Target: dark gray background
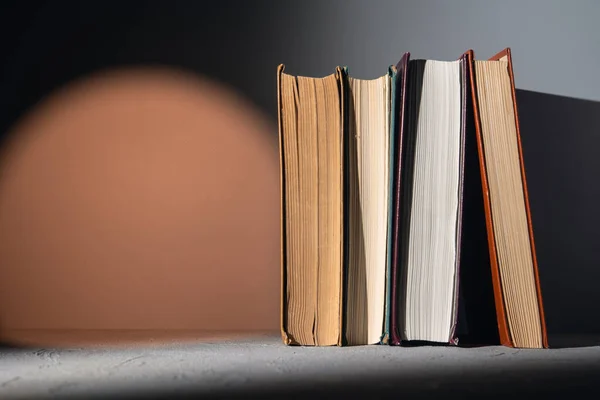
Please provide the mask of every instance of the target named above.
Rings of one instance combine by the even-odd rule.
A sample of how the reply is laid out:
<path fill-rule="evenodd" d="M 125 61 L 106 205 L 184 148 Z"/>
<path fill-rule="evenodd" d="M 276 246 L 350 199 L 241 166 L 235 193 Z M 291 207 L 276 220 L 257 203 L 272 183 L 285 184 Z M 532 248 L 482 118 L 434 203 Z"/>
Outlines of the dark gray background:
<path fill-rule="evenodd" d="M 599 220 L 596 204 L 598 192 L 597 176 L 600 168 L 596 149 L 600 140 L 600 80 L 597 76 L 600 59 L 600 2 L 592 0 L 412 1 L 229 1 L 221 2 L 164 1 L 160 2 L 121 2 L 97 1 L 75 2 L 7 2 L 0 11 L 0 132 L 4 135 L 23 113 L 46 95 L 72 80 L 107 67 L 130 65 L 169 65 L 213 77 L 239 90 L 274 120 L 276 116 L 276 64 L 285 63 L 289 73 L 316 76 L 332 73 L 336 65 L 347 65 L 353 76 L 365 78 L 380 76 L 408 50 L 414 58 L 455 59 L 472 47 L 479 58 L 486 58 L 508 46 L 512 48 L 527 172 L 549 333 L 600 333 L 598 278 L 599 257 L 596 230 Z"/>

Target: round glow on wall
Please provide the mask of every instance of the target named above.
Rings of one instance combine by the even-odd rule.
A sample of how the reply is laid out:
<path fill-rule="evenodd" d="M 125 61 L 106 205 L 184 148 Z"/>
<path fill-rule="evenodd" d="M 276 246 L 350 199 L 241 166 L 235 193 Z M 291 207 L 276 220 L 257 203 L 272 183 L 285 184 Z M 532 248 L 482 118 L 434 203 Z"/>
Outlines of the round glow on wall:
<path fill-rule="evenodd" d="M 15 126 L 2 153 L 0 189 L 0 328 L 9 339 L 12 331 L 24 329 L 112 329 L 277 330 L 279 316 L 279 181 L 276 127 L 240 97 L 214 83 L 177 71 L 154 69 L 133 69 L 104 72 L 73 83 L 44 100 Z"/>

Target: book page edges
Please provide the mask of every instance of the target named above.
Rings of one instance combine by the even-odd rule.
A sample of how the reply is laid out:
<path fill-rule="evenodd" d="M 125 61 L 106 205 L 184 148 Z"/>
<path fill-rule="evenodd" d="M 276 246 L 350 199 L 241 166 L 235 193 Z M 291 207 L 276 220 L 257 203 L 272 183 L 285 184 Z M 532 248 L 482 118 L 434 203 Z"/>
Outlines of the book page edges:
<path fill-rule="evenodd" d="M 539 273 L 534 237 L 529 198 L 522 146 L 519 118 L 516 96 L 516 90 L 511 52 L 510 48 L 506 48 L 501 52 L 494 56 L 500 60 L 508 62 L 508 71 L 510 79 L 511 88 L 515 119 L 521 174 L 529 235 L 533 260 L 534 276 L 536 286 L 536 290 L 542 335 L 542 345 L 545 349 L 549 347 L 547 333 Z"/>
<path fill-rule="evenodd" d="M 277 68 L 277 90 L 278 112 L 278 130 L 280 153 L 280 250 L 280 272 L 281 276 L 280 287 L 280 329 L 283 343 L 286 345 L 300 345 L 300 343 L 287 332 L 286 303 L 286 295 L 287 291 L 286 282 L 286 232 L 285 209 L 285 167 L 283 119 L 281 78 L 284 73 L 285 68 L 285 64 L 280 64 Z M 338 83 L 338 91 L 340 95 L 340 137 L 343 144 L 345 127 L 343 114 L 344 94 L 344 85 L 342 77 L 345 72 L 345 68 L 337 67 L 334 74 Z M 338 337 L 336 345 L 341 347 L 343 336 L 342 332 L 343 320 L 343 284 L 341 284 L 339 293 L 340 303 L 338 327 Z M 343 165 L 344 161 L 343 146 L 340 147 L 342 161 L 340 178 L 343 183 Z M 340 267 L 340 282 L 343 282 L 344 268 L 344 259 Z M 343 238 L 344 227 L 342 218 L 341 237 Z M 343 195 L 340 207 L 340 212 L 343 213 Z M 343 246 L 343 239 L 339 245 Z"/>

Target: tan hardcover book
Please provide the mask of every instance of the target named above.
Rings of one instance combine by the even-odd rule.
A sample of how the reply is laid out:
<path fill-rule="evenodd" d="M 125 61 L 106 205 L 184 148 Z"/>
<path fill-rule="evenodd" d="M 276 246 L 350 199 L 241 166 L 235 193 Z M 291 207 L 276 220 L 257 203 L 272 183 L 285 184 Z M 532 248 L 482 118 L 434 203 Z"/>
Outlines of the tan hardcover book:
<path fill-rule="evenodd" d="M 281 330 L 284 343 L 308 346 L 323 346 L 342 345 L 344 238 L 343 198 L 344 126 L 344 72 L 339 66 L 333 74 L 320 78 L 297 76 L 284 73 L 284 66 L 280 65 L 277 71 L 281 185 L 281 264 L 282 268 L 281 319 Z"/>

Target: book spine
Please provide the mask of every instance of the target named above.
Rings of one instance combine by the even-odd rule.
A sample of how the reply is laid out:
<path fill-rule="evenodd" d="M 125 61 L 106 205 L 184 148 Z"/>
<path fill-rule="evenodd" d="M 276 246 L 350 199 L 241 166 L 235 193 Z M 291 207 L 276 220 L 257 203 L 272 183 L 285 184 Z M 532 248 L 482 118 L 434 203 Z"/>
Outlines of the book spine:
<path fill-rule="evenodd" d="M 281 63 L 277 69 L 277 80 L 278 130 L 279 142 L 280 164 L 280 227 L 281 231 L 280 236 L 280 271 L 281 276 L 280 289 L 280 329 L 283 343 L 287 345 L 295 344 L 293 339 L 288 335 L 287 330 L 286 305 L 286 236 L 285 213 L 285 171 L 284 148 L 283 140 L 284 138 L 282 112 L 281 89 L 281 76 L 284 72 L 285 66 Z"/>
<path fill-rule="evenodd" d="M 395 99 L 396 109 L 394 110 L 396 123 L 396 137 L 394 162 L 393 204 L 392 245 L 391 278 L 390 321 L 390 345 L 400 345 L 401 339 L 398 324 L 398 309 L 399 253 L 400 229 L 399 225 L 400 213 L 400 196 L 401 170 L 403 151 L 403 139 L 406 122 L 406 100 L 408 69 L 408 65 L 410 57 L 410 53 L 406 52 L 396 67 L 397 71 Z"/>
<path fill-rule="evenodd" d="M 389 104 L 390 110 L 389 133 L 389 152 L 388 169 L 389 173 L 388 194 L 387 251 L 386 272 L 385 305 L 383 333 L 379 344 L 388 344 L 390 336 L 390 318 L 391 296 L 391 283 L 392 275 L 391 271 L 392 257 L 392 245 L 393 205 L 393 196 L 395 171 L 395 149 L 397 126 L 396 110 L 397 106 L 396 96 L 397 72 L 395 66 L 390 66 L 388 70 L 388 74 L 390 81 L 390 93 Z"/>
<path fill-rule="evenodd" d="M 456 253 L 454 289 L 454 304 L 453 317 L 449 340 L 449 344 L 457 345 L 459 340 L 456 333 L 459 306 L 460 265 L 462 230 L 464 182 L 465 149 L 466 137 L 467 111 L 468 71 L 468 65 L 467 64 L 468 58 L 465 53 L 460 59 L 461 77 L 461 127 L 460 150 L 459 173 L 459 184 L 456 235 Z"/>

